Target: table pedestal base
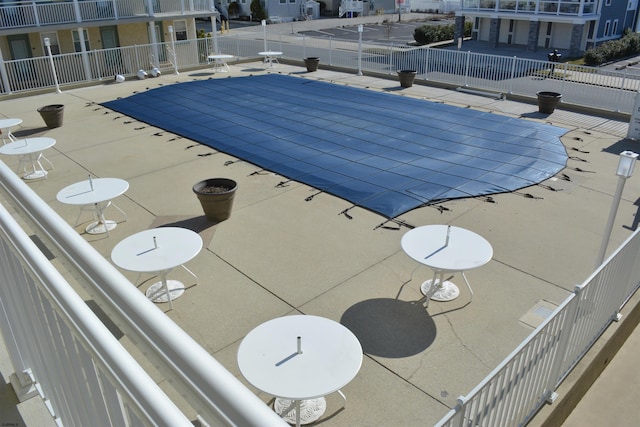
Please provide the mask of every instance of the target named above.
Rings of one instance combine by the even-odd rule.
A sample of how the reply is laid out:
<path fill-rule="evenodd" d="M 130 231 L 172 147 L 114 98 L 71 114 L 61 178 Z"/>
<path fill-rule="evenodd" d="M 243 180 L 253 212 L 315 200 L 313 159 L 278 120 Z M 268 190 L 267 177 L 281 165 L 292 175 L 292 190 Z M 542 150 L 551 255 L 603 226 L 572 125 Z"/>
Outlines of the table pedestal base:
<path fill-rule="evenodd" d="M 161 281 L 155 283 L 148 288 L 145 294 L 148 298 L 154 302 L 158 303 L 163 302 L 169 302 L 169 298 L 162 282 Z M 185 287 L 183 283 L 179 281 L 175 280 L 167 280 L 167 285 L 171 299 L 174 300 L 182 295 L 185 291 Z"/>
<path fill-rule="evenodd" d="M 23 175 L 23 179 L 28 180 L 33 180 L 37 179 L 46 178 L 48 174 L 47 171 L 43 170 L 37 170 L 25 174 Z"/>
<path fill-rule="evenodd" d="M 430 299 L 434 300 L 444 302 L 453 300 L 458 297 L 460 292 L 458 287 L 453 283 L 449 281 L 444 281 L 441 287 L 438 279 L 435 280 L 437 289 Z M 421 286 L 421 291 L 423 295 L 428 296 L 431 289 L 432 284 L 433 280 L 426 280 Z"/>
<path fill-rule="evenodd" d="M 86 227 L 85 231 L 89 234 L 99 234 L 106 233 L 116 228 L 117 224 L 116 221 L 108 220 L 104 222 L 98 221 L 93 222 Z"/>
<path fill-rule="evenodd" d="M 300 401 L 300 424 L 303 425 L 311 423 L 319 419 L 323 415 L 326 410 L 326 402 L 325 398 L 321 397 L 319 398 Z M 287 399 L 276 398 L 274 404 L 274 411 L 279 415 L 289 424 L 296 424 L 296 401 Z"/>

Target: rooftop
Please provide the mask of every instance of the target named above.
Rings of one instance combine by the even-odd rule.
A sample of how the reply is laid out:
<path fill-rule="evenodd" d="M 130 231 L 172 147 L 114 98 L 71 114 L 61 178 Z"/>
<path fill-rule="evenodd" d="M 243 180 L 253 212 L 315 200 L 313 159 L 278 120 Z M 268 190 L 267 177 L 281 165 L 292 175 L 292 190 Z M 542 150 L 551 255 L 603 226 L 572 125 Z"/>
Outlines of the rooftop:
<path fill-rule="evenodd" d="M 28 185 L 72 225 L 79 211 L 56 200 L 58 190 L 91 176 L 124 178 L 131 184 L 128 192 L 114 201 L 129 217 L 107 236 L 84 233 L 85 222 L 75 228 L 107 259 L 116 244 L 129 235 L 156 226 L 172 224 L 197 230 L 204 239 L 204 249 L 187 265 L 200 279 L 175 301 L 173 310 L 166 304 L 156 305 L 242 380 L 236 361 L 238 346 L 251 329 L 270 319 L 290 314 L 311 314 L 339 321 L 345 318 L 369 331 L 362 368 L 354 380 L 342 389 L 347 397 L 347 407 L 341 411 L 339 396 L 329 395 L 323 426 L 362 425 L 431 425 L 442 418 L 460 395 L 465 395 L 531 332 L 546 311 L 558 304 L 592 272 L 617 182 L 615 171 L 620 151 L 638 151 L 637 142 L 625 139 L 628 122 L 558 109 L 550 115 L 540 114 L 534 104 L 495 99 L 422 85 L 400 90 L 396 81 L 321 69 L 311 74 L 298 66 L 282 64 L 268 72 L 257 62 L 232 65 L 229 74 L 204 69 L 146 79 L 100 85 L 4 101 L 0 114 L 25 120 L 14 133 L 17 137 L 50 136 L 58 142 L 45 155 L 56 166 L 45 180 L 33 181 Z M 100 103 L 178 82 L 256 75 L 271 72 L 363 88 L 559 126 L 568 131 L 561 139 L 570 157 L 566 170 L 541 184 L 507 194 L 455 200 L 409 211 L 392 221 L 324 192 L 308 200 L 318 190 L 294 181 L 279 185 L 284 179 L 272 172 L 103 108 Z M 432 273 L 408 257 L 400 248 L 400 238 L 412 227 L 429 224 L 448 224 L 467 228 L 485 237 L 493 245 L 493 259 L 481 268 L 466 273 L 475 293 L 472 303 L 464 285 L 458 298 L 450 302 L 431 301 L 427 310 L 419 286 Z M 191 187 L 200 180 L 217 176 L 233 178 L 239 185 L 231 218 L 218 224 L 207 223 Z M 636 229 L 640 180 L 633 176 L 626 185 L 609 248 L 609 253 Z M 47 130 L 36 110 L 47 104 L 65 104 L 64 126 Z M 20 406 L 10 415 L 21 425 L 39 425 Z M 176 269 L 171 277 L 192 284 L 187 273 Z M 218 106 L 222 109 L 232 93 L 219 93 Z M 143 292 L 153 282 L 144 277 L 138 288 Z M 252 389 L 267 403 L 273 397 Z M 2 157 L 9 166 L 16 166 L 16 159 Z M 3 363 L 0 368 L 5 377 L 11 373 Z M 171 397 L 171 386 L 158 379 Z M 118 212 L 106 210 L 107 215 L 118 219 Z M 132 346 L 125 336 L 120 340 L 127 348 Z M 137 274 L 124 272 L 133 282 Z"/>

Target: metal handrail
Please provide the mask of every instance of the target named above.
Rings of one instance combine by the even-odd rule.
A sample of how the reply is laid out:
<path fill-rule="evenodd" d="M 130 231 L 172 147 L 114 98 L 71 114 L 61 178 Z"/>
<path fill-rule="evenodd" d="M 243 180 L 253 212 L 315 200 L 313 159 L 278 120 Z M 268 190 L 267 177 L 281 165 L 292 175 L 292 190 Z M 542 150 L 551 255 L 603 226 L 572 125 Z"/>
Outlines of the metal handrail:
<path fill-rule="evenodd" d="M 252 426 L 287 425 L 281 419 L 183 330 L 160 311 L 142 294 L 125 277 L 78 234 L 45 202 L 36 194 L 4 163 L 0 161 L 0 190 L 12 202 L 22 219 L 27 222 L 34 232 L 79 280 L 90 295 L 127 336 L 131 338 L 142 351 L 178 391 L 183 395 L 202 418 L 209 423 Z"/>

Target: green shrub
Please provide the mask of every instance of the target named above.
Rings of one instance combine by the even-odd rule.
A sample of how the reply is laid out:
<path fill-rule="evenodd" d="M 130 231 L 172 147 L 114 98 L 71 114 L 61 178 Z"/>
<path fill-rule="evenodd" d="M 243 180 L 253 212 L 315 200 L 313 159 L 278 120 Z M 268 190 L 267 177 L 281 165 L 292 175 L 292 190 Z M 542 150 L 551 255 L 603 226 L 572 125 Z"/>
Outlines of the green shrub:
<path fill-rule="evenodd" d="M 426 25 L 415 28 L 413 37 L 416 42 L 421 45 L 434 43 L 453 39 L 455 31 L 455 24 L 450 24 L 448 25 Z M 472 28 L 472 22 L 466 22 L 464 29 L 464 36 L 468 38 L 471 34 Z"/>
<path fill-rule="evenodd" d="M 624 33 L 623 38 L 606 42 L 597 47 L 588 49 L 585 53 L 584 58 L 585 65 L 596 66 L 622 58 L 637 55 L 640 51 L 640 34 L 632 32 L 628 28 Z"/>

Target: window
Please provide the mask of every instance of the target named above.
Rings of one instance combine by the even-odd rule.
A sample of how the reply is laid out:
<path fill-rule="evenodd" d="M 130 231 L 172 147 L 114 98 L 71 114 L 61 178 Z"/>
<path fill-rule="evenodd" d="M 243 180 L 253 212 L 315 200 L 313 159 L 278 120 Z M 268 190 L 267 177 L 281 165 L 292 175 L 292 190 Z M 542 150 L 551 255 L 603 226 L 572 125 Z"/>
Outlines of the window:
<path fill-rule="evenodd" d="M 611 0 L 606 0 L 605 5 L 606 6 L 610 6 L 612 2 Z"/>
<path fill-rule="evenodd" d="M 187 40 L 187 29 L 186 20 L 177 20 L 179 21 L 174 21 L 174 27 L 176 40 L 180 41 L 181 40 Z"/>
<path fill-rule="evenodd" d="M 616 19 L 613 21 L 612 34 L 613 35 L 617 35 L 618 27 L 618 19 Z"/>
<path fill-rule="evenodd" d="M 75 51 L 77 52 L 81 52 L 82 50 L 79 33 L 78 30 L 72 30 L 72 36 L 74 44 Z M 88 33 L 86 29 L 83 29 L 84 41 L 85 50 L 88 51 L 90 50 L 90 46 L 89 42 Z"/>
<path fill-rule="evenodd" d="M 279 0 L 279 3 L 282 4 L 286 4 L 286 1 L 288 0 Z"/>
<path fill-rule="evenodd" d="M 605 37 L 610 36 L 611 25 L 611 21 L 609 20 L 608 19 L 605 23 L 603 35 Z"/>
<path fill-rule="evenodd" d="M 56 32 L 48 32 L 46 33 L 41 33 L 41 40 L 43 48 L 43 52 L 48 55 L 44 40 L 45 38 L 49 38 L 50 47 L 52 55 L 56 55 L 60 54 L 60 50 Z"/>

